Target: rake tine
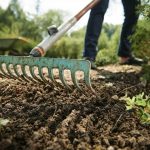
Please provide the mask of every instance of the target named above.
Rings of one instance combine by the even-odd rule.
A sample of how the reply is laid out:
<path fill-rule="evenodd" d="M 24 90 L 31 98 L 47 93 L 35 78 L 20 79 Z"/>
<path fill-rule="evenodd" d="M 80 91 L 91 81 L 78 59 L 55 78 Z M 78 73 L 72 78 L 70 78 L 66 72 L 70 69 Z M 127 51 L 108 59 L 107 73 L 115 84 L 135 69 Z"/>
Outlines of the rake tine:
<path fill-rule="evenodd" d="M 36 83 L 35 79 L 34 81 L 33 78 L 29 77 L 26 72 L 24 64 L 23 66 L 22 64 L 21 69 L 24 77 L 25 76 L 29 81 L 33 81 L 31 82 Z"/>
<path fill-rule="evenodd" d="M 42 71 L 43 68 L 38 69 L 39 71 L 39 76 L 44 80 L 42 82 L 52 85 L 54 88 L 54 86 L 53 82 L 48 79 L 45 78 Z"/>
<path fill-rule="evenodd" d="M 84 92 L 83 91 L 80 87 L 78 83 L 75 75 L 75 71 L 71 71 L 71 77 L 74 84 L 80 92 Z"/>
<path fill-rule="evenodd" d="M 27 82 L 28 82 L 30 81 L 26 79 L 23 75 L 24 74 L 20 74 L 18 71 L 17 65 L 14 65 L 14 71 L 16 75 L 20 78 L 22 79 L 20 80 L 23 80 Z"/>
<path fill-rule="evenodd" d="M 6 68 L 8 72 L 9 73 L 11 78 L 20 80 L 21 79 L 17 78 L 18 77 L 13 74 L 11 69 L 10 68 L 10 64 L 6 64 Z"/>
<path fill-rule="evenodd" d="M 3 76 L 0 72 L 0 77 L 3 78 Z"/>
<path fill-rule="evenodd" d="M 10 79 L 10 77 L 4 74 L 1 74 L 2 79 L 3 78 L 7 78 Z"/>
<path fill-rule="evenodd" d="M 5 77 L 1 72 L 0 75 L 1 78 Z"/>
<path fill-rule="evenodd" d="M 29 69 L 32 77 L 36 80 L 43 83 L 43 81 L 39 79 L 36 75 L 34 71 L 34 67 L 29 66 Z"/>
<path fill-rule="evenodd" d="M 52 68 L 48 68 L 48 75 L 52 82 L 57 86 L 62 88 L 62 85 L 57 82 L 54 78 Z"/>
<path fill-rule="evenodd" d="M 1 73 L 2 71 L 3 76 L 9 79 L 11 78 L 9 75 L 9 73 L 8 75 L 4 69 L 3 68 L 1 63 L 0 67 Z"/>
<path fill-rule="evenodd" d="M 2 77 L 6 77 L 3 72 L 2 69 L 1 65 L 3 64 L 0 64 L 0 74 Z"/>
<path fill-rule="evenodd" d="M 64 70 L 61 68 L 59 68 L 59 77 L 64 86 L 71 91 L 72 90 L 71 87 L 68 86 L 64 78 Z"/>
<path fill-rule="evenodd" d="M 90 75 L 88 74 L 84 74 L 84 77 L 85 83 L 88 89 L 90 90 L 95 94 L 96 93 L 94 89 L 92 87 L 90 80 Z"/>
<path fill-rule="evenodd" d="M 40 78 L 42 79 L 42 82 L 47 83 L 49 83 L 48 80 L 47 81 L 43 74 L 42 69 L 41 67 L 39 70 L 38 68 Z"/>
<path fill-rule="evenodd" d="M 48 79 L 45 78 L 42 71 L 43 68 L 39 69 L 39 75 L 42 75 L 40 77 L 43 79 L 44 83 L 47 83 L 53 86 L 54 88 L 54 86 L 53 82 Z"/>

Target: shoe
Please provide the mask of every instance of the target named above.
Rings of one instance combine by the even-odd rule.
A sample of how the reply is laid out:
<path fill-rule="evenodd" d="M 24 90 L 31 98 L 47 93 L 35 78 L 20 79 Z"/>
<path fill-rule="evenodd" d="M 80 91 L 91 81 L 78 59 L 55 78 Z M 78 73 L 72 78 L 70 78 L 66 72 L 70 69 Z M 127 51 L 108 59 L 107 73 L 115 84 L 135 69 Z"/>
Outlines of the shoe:
<path fill-rule="evenodd" d="M 90 61 L 91 65 L 91 69 L 96 70 L 97 70 L 97 67 L 94 61 L 92 61 L 94 60 L 90 58 L 86 58 L 84 59 Z"/>
<path fill-rule="evenodd" d="M 97 70 L 97 65 L 94 63 L 96 62 L 90 61 L 91 63 L 91 69 L 96 70 Z"/>
<path fill-rule="evenodd" d="M 147 63 L 147 62 L 142 59 L 131 56 L 132 57 L 121 57 L 121 60 L 120 65 L 133 65 L 140 66 Z"/>

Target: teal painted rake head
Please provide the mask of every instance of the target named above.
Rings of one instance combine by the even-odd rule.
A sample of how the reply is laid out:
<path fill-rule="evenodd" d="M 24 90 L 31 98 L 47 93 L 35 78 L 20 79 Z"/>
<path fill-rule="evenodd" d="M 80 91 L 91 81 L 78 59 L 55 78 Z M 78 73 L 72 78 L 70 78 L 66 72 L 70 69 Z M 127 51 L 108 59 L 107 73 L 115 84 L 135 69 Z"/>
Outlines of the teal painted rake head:
<path fill-rule="evenodd" d="M 84 74 L 83 79 L 85 84 L 87 88 L 94 92 L 94 91 L 91 85 L 90 78 L 90 71 L 91 65 L 89 61 L 85 60 L 65 59 L 57 58 L 37 57 L 32 57 L 12 56 L 0 56 L 0 77 L 5 78 L 17 79 L 17 80 L 29 82 L 31 81 L 36 83 L 40 82 L 41 83 L 47 84 L 51 84 L 54 86 L 64 86 L 67 90 L 72 90 L 72 86 L 67 83 L 65 76 L 65 70 L 66 70 L 70 71 L 70 75 L 72 84 L 80 91 L 84 91 L 80 85 L 77 79 L 76 74 L 79 70 L 80 71 Z M 56 80 L 55 73 L 55 69 L 57 69 L 56 71 L 58 76 Z"/>
<path fill-rule="evenodd" d="M 98 3 L 102 0 L 93 0 L 74 16 L 67 21 L 67 22 L 63 24 L 58 28 L 52 26 L 52 27 L 48 28 L 48 31 L 49 35 L 35 47 L 31 50 L 30 55 L 31 57 L 8 56 L 0 56 L 0 76 L 3 77 L 17 79 L 21 81 L 23 80 L 27 82 L 31 81 L 36 82 L 40 82 L 50 84 L 50 83 L 57 86 L 64 85 L 67 89 L 71 89 L 69 85 L 67 83 L 64 77 L 65 75 L 64 71 L 67 70 L 65 69 L 70 70 L 72 82 L 77 89 L 81 91 L 83 91 L 76 78 L 76 72 L 81 70 L 84 74 L 84 80 L 86 85 L 91 91 L 95 93 L 91 85 L 90 80 L 90 71 L 91 65 L 89 61 L 85 60 L 60 59 L 58 58 L 50 58 L 40 57 L 45 55 L 47 51 L 51 48 L 53 44 L 65 34 L 71 27 L 75 25 L 78 21 L 86 12 L 92 8 Z M 58 84 L 60 83 L 55 80 L 53 70 L 54 68 L 58 70 L 59 74 L 59 78 L 62 84 Z M 47 77 L 45 74 L 45 69 L 46 71 Z"/>

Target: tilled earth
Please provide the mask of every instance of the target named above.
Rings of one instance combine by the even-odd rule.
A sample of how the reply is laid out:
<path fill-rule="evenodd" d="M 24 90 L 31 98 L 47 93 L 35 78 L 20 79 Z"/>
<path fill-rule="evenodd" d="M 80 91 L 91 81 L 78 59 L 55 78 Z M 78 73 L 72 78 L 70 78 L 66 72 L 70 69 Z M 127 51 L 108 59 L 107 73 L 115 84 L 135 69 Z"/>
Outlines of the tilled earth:
<path fill-rule="evenodd" d="M 148 96 L 150 92 L 150 84 L 141 83 L 141 67 L 111 65 L 103 67 L 100 67 L 98 71 L 92 71 L 91 74 L 93 88 L 97 91 L 97 96 L 89 92 L 85 95 L 75 90 L 72 92 L 68 92 L 63 89 L 59 89 L 51 87 L 48 85 L 44 85 L 29 83 L 21 83 L 15 80 L 1 79 L 0 77 L 0 118 L 9 119 L 10 122 L 5 126 L 0 129 L 0 149 L 3 150 L 75 150 L 73 149 L 82 150 L 116 150 L 120 149 L 127 150 L 146 150 L 150 149 L 150 126 L 142 125 L 139 119 L 134 112 L 126 112 L 125 102 L 122 99 L 126 94 L 131 97 L 143 92 Z"/>

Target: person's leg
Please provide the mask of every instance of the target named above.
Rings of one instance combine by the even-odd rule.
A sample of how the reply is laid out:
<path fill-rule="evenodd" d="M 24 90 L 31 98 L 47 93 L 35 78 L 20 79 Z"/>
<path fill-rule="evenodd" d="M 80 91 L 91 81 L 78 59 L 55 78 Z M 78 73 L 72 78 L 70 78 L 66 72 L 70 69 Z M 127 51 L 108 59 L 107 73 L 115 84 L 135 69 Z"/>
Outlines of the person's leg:
<path fill-rule="evenodd" d="M 91 59 L 93 61 L 94 61 L 97 53 L 97 46 L 98 40 L 101 30 L 104 17 L 104 15 L 108 7 L 109 0 L 103 0 L 98 4 L 91 10 L 87 26 L 84 45 L 83 57 L 85 57 Z"/>
<path fill-rule="evenodd" d="M 131 43 L 129 39 L 129 35 L 130 37 L 134 32 L 134 28 L 137 23 L 139 15 L 137 13 L 136 9 L 139 4 L 140 4 L 140 0 L 122 0 L 122 2 L 124 9 L 124 13 L 125 17 L 124 22 L 122 28 L 121 36 L 120 39 L 120 43 L 118 52 L 118 56 L 123 57 L 130 57 L 132 56 L 131 51 Z"/>

